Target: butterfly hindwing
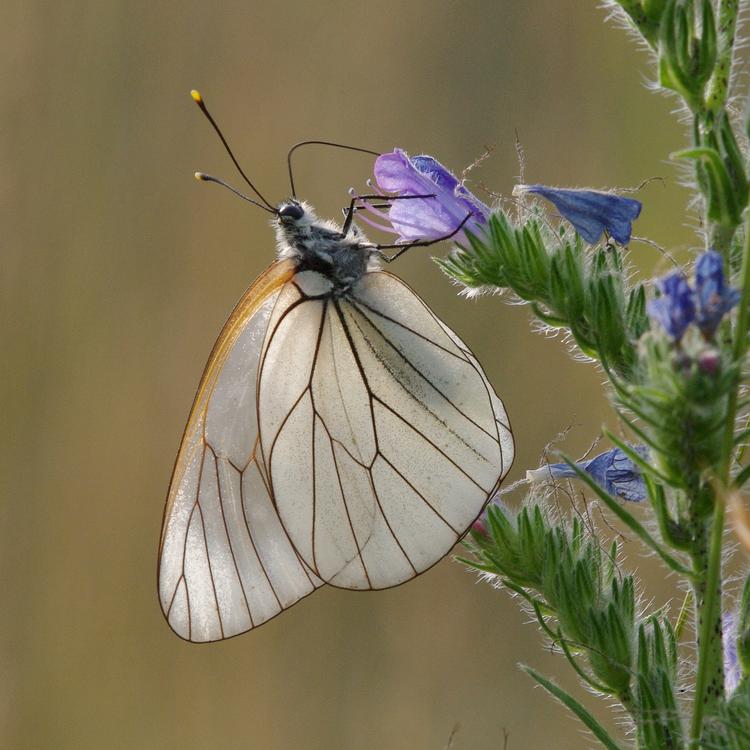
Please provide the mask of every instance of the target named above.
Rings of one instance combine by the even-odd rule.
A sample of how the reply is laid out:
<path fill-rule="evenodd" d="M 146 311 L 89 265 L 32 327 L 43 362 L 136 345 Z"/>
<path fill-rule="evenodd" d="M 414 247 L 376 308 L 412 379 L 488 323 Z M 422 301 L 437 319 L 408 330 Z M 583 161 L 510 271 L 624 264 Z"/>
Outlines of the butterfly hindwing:
<path fill-rule="evenodd" d="M 278 513 L 300 557 L 318 577 L 335 586 L 358 589 L 379 589 L 397 585 L 423 572 L 449 552 L 483 508 L 511 464 L 513 447 L 503 407 L 472 354 L 408 287 L 389 273 L 367 272 L 348 294 L 321 296 L 325 280 L 296 288 L 287 298 L 286 309 L 275 309 L 259 374 L 260 443 Z"/>

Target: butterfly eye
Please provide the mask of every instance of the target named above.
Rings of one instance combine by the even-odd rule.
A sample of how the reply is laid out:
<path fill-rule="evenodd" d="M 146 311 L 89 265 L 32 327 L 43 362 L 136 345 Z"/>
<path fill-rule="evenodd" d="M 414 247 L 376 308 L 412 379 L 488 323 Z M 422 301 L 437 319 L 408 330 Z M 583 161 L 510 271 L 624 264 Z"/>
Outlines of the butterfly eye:
<path fill-rule="evenodd" d="M 290 219 L 296 221 L 302 218 L 304 214 L 304 210 L 299 203 L 294 202 L 283 205 L 278 212 L 279 217 L 283 219 Z"/>

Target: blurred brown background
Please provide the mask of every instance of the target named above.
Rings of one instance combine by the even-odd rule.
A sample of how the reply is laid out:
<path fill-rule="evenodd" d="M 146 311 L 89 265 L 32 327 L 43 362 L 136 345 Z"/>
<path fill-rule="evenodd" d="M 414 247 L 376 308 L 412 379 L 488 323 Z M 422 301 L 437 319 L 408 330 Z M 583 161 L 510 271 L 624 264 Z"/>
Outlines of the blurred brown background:
<path fill-rule="evenodd" d="M 665 156 L 683 142 L 668 101 L 650 94 L 643 85 L 647 61 L 591 0 L 508 0 L 336 2 L 52 2 L 10 0 L 0 32 L 2 174 L 0 188 L 3 433 L 0 520 L 0 745 L 5 748 L 269 748 L 443 748 L 457 721 L 456 750 L 502 748 L 505 728 L 510 749 L 591 747 L 576 723 L 515 668 L 520 660 L 576 685 L 559 658 L 541 649 L 539 635 L 504 592 L 494 592 L 448 559 L 410 585 L 371 595 L 324 589 L 253 634 L 209 646 L 188 645 L 173 635 L 161 617 L 155 590 L 155 559 L 167 482 L 197 381 L 216 334 L 240 293 L 273 258 L 273 240 L 265 215 L 224 192 L 191 179 L 197 168 L 240 182 L 187 92 L 200 89 L 254 180 L 274 199 L 286 195 L 285 152 L 298 139 L 325 138 L 386 150 L 398 144 L 412 153 L 429 152 L 458 172 L 494 143 L 496 151 L 473 177 L 508 195 L 516 178 L 515 129 L 527 152 L 527 181 L 576 186 L 636 185 L 651 175 L 674 176 Z M 530 333 L 527 310 L 490 297 L 470 302 L 461 299 L 424 252 L 412 251 L 396 268 L 473 347 L 508 407 L 518 446 L 510 482 L 538 463 L 542 449 L 562 428 L 573 426 L 565 447 L 575 455 L 584 451 L 609 415 L 596 369 L 570 360 L 564 344 Z M 297 187 L 325 215 L 339 216 L 349 185 L 363 186 L 372 164 L 361 156 L 311 148 L 298 158 Z M 672 181 L 644 189 L 645 210 L 635 232 L 674 246 L 693 241 L 681 213 L 686 193 Z M 645 271 L 661 261 L 652 247 L 633 245 L 633 257 Z M 671 595 L 666 581 L 656 598 Z M 633 544 L 633 564 L 643 561 Z"/>

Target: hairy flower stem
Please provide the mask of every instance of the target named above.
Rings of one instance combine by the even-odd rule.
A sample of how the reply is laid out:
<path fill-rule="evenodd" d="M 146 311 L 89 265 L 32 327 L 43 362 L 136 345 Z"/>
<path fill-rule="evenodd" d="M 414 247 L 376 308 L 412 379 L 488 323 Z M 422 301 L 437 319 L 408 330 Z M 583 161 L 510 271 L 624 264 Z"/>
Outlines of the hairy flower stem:
<path fill-rule="evenodd" d="M 711 225 L 708 237 L 707 247 L 716 249 L 724 254 L 728 252 L 735 230 L 729 229 L 725 227 L 716 225 Z"/>
<path fill-rule="evenodd" d="M 708 216 L 708 198 L 701 180 L 701 166 L 697 161 L 694 166 L 694 175 L 695 183 L 699 190 L 702 200 L 702 212 L 701 210 L 705 239 L 705 249 L 710 248 L 714 233 L 716 228 L 710 222 Z M 701 128 L 701 115 L 695 113 L 692 119 L 692 145 L 696 148 L 701 147 L 703 142 Z"/>
<path fill-rule="evenodd" d="M 696 602 L 695 616 L 696 620 L 698 660 L 690 739 L 690 748 L 698 748 L 702 732 L 704 718 L 713 714 L 723 694 L 723 673 L 720 602 L 721 598 L 721 565 L 722 539 L 724 524 L 724 504 L 722 499 L 716 497 L 711 527 L 702 529 L 699 535 L 698 548 L 693 555 L 693 565 L 698 578 L 694 590 Z"/>
<path fill-rule="evenodd" d="M 699 632 L 698 643 L 698 667 L 691 730 L 691 747 L 698 747 L 702 733 L 705 716 L 710 714 L 723 693 L 722 636 L 721 621 L 721 560 L 725 510 L 725 501 L 721 493 L 716 494 L 709 542 L 707 566 L 703 568 L 705 575 L 696 587 L 696 615 Z M 727 408 L 726 427 L 719 478 L 723 489 L 729 486 L 734 448 L 735 422 L 739 395 L 741 368 L 747 349 L 748 325 L 750 310 L 750 212 L 746 218 L 745 241 L 743 251 L 741 275 L 742 298 L 740 303 L 734 341 L 734 358 L 738 368 L 736 385 L 730 393 Z M 694 564 L 701 563 L 694 555 Z"/>
<path fill-rule="evenodd" d="M 703 198 L 703 214 L 705 245 L 706 250 L 713 248 L 726 255 L 736 228 L 726 226 L 710 220 L 708 206 L 710 198 L 705 184 L 701 178 L 701 170 L 705 168 L 696 161 L 695 168 L 695 180 Z M 692 138 L 693 146 L 697 148 L 704 146 L 708 135 L 713 129 L 715 125 L 715 113 L 707 108 L 693 115 L 692 132 Z"/>

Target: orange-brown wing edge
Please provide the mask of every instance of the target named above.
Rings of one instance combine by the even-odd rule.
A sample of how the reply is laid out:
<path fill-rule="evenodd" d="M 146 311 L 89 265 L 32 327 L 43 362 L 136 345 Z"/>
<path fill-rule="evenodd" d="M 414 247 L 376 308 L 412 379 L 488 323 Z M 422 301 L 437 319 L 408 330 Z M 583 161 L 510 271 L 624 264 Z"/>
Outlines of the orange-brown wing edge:
<path fill-rule="evenodd" d="M 192 432 L 197 422 L 203 417 L 218 376 L 228 354 L 248 319 L 254 315 L 267 298 L 292 278 L 295 272 L 295 264 L 290 260 L 276 261 L 253 282 L 240 299 L 224 325 L 212 349 L 200 381 L 181 440 L 179 449 L 173 469 L 163 515 L 157 562 L 157 588 L 159 573 L 159 561 L 162 555 L 166 525 L 174 500 L 174 494 L 189 462 L 186 439 Z"/>

